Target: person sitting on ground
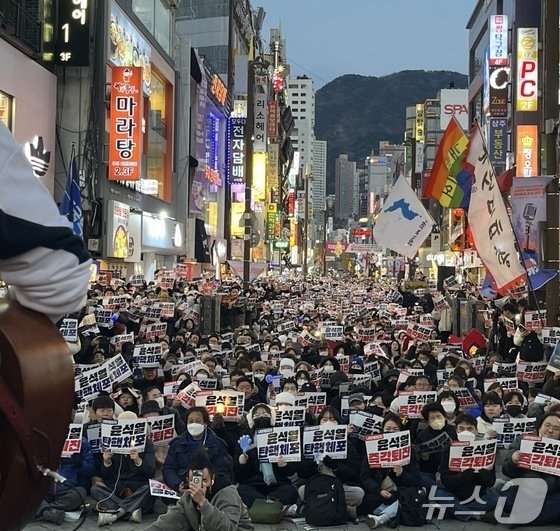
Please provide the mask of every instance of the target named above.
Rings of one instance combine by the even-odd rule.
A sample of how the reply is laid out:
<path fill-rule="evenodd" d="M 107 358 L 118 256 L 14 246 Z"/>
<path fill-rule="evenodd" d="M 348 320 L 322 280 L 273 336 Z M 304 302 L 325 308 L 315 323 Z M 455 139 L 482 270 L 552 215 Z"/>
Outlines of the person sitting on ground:
<path fill-rule="evenodd" d="M 157 521 L 148 527 L 145 531 L 197 531 L 201 530 L 210 531 L 253 531 L 253 527 L 246 508 L 235 486 L 224 475 L 216 475 L 207 453 L 201 446 L 189 464 L 186 482 L 188 486 L 175 506 L 169 507 L 167 513 L 160 516 Z"/>

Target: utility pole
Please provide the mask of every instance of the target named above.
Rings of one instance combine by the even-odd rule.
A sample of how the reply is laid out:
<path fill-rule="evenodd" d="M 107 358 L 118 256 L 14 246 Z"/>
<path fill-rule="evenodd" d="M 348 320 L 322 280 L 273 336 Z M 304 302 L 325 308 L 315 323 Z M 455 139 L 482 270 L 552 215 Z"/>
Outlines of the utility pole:
<path fill-rule="evenodd" d="M 303 243 L 303 250 L 302 273 L 305 281 L 307 277 L 308 269 L 308 240 L 309 206 L 309 175 L 307 172 L 307 166 L 304 170 L 304 203 L 305 207 L 304 218 Z"/>
<path fill-rule="evenodd" d="M 253 146 L 254 124 L 254 95 L 255 77 L 254 60 L 250 60 L 248 65 L 247 106 L 247 116 L 244 141 L 245 147 L 244 167 L 245 181 L 245 194 L 244 223 L 244 239 L 243 282 L 245 290 L 249 287 L 250 283 L 251 245 L 252 230 L 251 223 L 252 213 L 251 209 L 252 197 L 253 175 Z"/>
<path fill-rule="evenodd" d="M 544 268 L 558 271 L 560 264 L 559 234 L 560 230 L 558 168 L 556 141 L 556 134 L 559 116 L 558 110 L 559 72 L 559 30 L 558 26 L 559 12 L 558 0 L 543 0 L 542 9 L 542 36 L 543 66 L 541 70 L 543 74 L 542 85 L 543 89 L 542 108 L 542 123 L 544 127 L 543 143 L 544 155 L 541 162 L 542 174 L 555 176 L 548 187 L 546 200 L 547 210 L 547 220 L 544 239 Z M 560 284 L 558 274 L 545 286 L 547 315 L 546 316 L 547 326 L 557 326 L 557 315 L 559 311 L 559 294 Z"/>

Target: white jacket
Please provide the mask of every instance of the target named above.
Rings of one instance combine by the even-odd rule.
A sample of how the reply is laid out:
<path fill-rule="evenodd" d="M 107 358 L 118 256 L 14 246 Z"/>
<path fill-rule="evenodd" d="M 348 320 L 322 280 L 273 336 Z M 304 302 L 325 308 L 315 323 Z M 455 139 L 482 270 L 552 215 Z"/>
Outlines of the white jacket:
<path fill-rule="evenodd" d="M 73 234 L 70 222 L 59 214 L 56 204 L 46 188 L 34 175 L 31 167 L 20 146 L 5 126 L 0 122 L 0 279 L 10 286 L 10 295 L 24 306 L 44 314 L 54 321 L 66 314 L 80 310 L 85 305 L 89 275 L 90 258 L 82 239 Z"/>

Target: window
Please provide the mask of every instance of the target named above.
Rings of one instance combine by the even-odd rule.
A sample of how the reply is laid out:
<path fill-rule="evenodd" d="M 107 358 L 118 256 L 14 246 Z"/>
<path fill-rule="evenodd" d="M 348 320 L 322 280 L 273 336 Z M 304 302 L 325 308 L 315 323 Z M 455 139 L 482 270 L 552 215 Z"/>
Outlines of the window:
<path fill-rule="evenodd" d="M 1 91 L 0 92 L 0 121 L 11 131 L 13 126 L 12 122 L 13 116 L 13 97 Z"/>
<path fill-rule="evenodd" d="M 171 170 L 170 164 L 171 160 L 170 148 L 171 144 L 171 125 L 170 114 L 171 110 L 168 105 L 168 100 L 170 89 L 170 84 L 154 70 L 152 74 L 152 92 L 149 98 L 149 111 L 147 133 L 146 178 L 157 181 L 157 192 L 156 197 L 169 201 L 171 196 L 170 178 Z"/>
<path fill-rule="evenodd" d="M 170 54 L 171 46 L 171 15 L 170 11 L 161 0 L 133 0 L 132 5 L 132 9 L 135 14 L 150 33 L 154 36 L 156 40 L 167 53 Z"/>

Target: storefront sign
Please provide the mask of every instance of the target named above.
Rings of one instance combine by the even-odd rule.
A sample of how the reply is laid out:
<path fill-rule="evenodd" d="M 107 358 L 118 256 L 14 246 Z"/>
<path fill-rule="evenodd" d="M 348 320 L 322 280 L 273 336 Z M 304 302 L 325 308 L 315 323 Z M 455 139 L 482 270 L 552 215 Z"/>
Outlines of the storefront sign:
<path fill-rule="evenodd" d="M 112 200 L 108 200 L 108 207 L 107 232 L 108 235 L 107 244 L 107 257 L 124 258 L 128 257 L 129 243 L 129 225 L 130 207 L 126 204 Z"/>
<path fill-rule="evenodd" d="M 487 89 L 489 91 L 488 102 L 488 111 L 491 116 L 496 117 L 506 117 L 508 112 L 508 87 L 510 72 L 510 68 L 506 66 L 489 66 L 489 77 Z"/>
<path fill-rule="evenodd" d="M 245 145 L 245 139 L 244 139 L 246 123 L 246 118 L 230 118 L 228 122 L 228 142 L 230 155 L 230 159 L 228 179 L 230 183 L 243 183 L 245 175 L 244 172 Z"/>
<path fill-rule="evenodd" d="M 274 142 L 270 142 L 268 146 L 267 153 L 268 154 L 267 161 L 266 175 L 267 181 L 267 187 L 273 190 L 273 193 L 278 193 L 279 185 L 278 171 L 279 149 L 279 144 Z"/>
<path fill-rule="evenodd" d="M 279 113 L 278 102 L 274 101 L 268 101 L 268 136 L 275 138 L 278 134 L 278 127 Z"/>
<path fill-rule="evenodd" d="M 141 84 L 142 69 L 138 67 L 112 67 L 112 73 L 109 136 L 109 169 L 108 176 L 109 180 L 141 180 L 141 152 L 143 137 L 142 133 L 143 99 Z"/>
<path fill-rule="evenodd" d="M 468 132 L 469 128 L 468 95 L 468 89 L 442 89 L 440 96 L 441 105 L 440 124 L 440 129 L 444 131 L 452 118 L 455 117 L 463 130 Z"/>
<path fill-rule="evenodd" d="M 223 106 L 227 99 L 227 88 L 221 79 L 217 74 L 214 74 L 212 78 L 211 89 L 211 93 L 219 104 Z"/>
<path fill-rule="evenodd" d="M 277 210 L 277 203 L 269 203 L 266 208 L 266 234 L 265 239 L 268 241 L 274 240 L 275 236 L 275 229 Z"/>
<path fill-rule="evenodd" d="M 502 66 L 508 64 L 508 17 L 505 15 L 490 15 L 490 40 L 489 65 Z"/>
<path fill-rule="evenodd" d="M 518 28 L 517 33 L 517 68 L 516 91 L 516 111 L 538 111 L 538 28 Z"/>
<path fill-rule="evenodd" d="M 91 6 L 89 0 L 59 0 L 58 5 L 58 37 L 56 40 L 56 62 L 65 66 L 89 66 L 89 53 L 90 23 Z"/>
<path fill-rule="evenodd" d="M 415 132 L 415 136 L 416 142 L 424 142 L 424 104 L 416 104 L 416 109 Z"/>
<path fill-rule="evenodd" d="M 516 128 L 516 170 L 518 176 L 527 177 L 537 176 L 539 172 L 538 168 L 539 148 L 538 125 L 518 125 Z"/>
<path fill-rule="evenodd" d="M 507 118 L 497 118 L 491 117 L 489 120 L 489 154 L 491 162 L 495 166 L 505 166 L 507 155 Z"/>
<path fill-rule="evenodd" d="M 254 129 L 253 152 L 267 152 L 267 102 L 265 94 L 257 93 L 254 98 Z"/>

